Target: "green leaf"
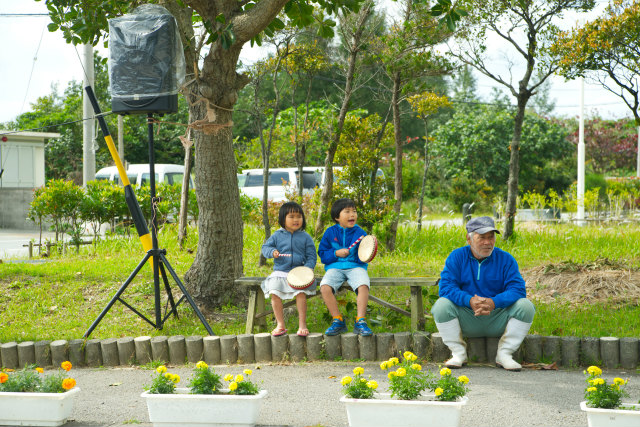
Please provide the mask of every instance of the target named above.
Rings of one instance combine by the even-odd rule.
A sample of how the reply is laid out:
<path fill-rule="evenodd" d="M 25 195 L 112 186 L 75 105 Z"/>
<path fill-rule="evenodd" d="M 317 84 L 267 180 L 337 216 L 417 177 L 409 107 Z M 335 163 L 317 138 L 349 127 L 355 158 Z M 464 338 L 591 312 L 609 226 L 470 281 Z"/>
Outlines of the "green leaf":
<path fill-rule="evenodd" d="M 451 15 L 447 15 L 445 19 L 446 23 L 447 26 L 450 31 L 455 31 L 456 28 L 455 23 L 452 18 Z"/>
<path fill-rule="evenodd" d="M 461 16 L 468 16 L 468 11 L 467 13 L 466 9 L 461 8 L 457 8 L 456 10 L 455 8 L 455 12 Z"/>
<path fill-rule="evenodd" d="M 285 26 L 284 22 L 277 18 L 278 17 L 274 18 L 270 25 L 273 29 L 278 30 L 280 30 L 284 28 Z"/>
<path fill-rule="evenodd" d="M 221 13 L 216 16 L 215 21 L 220 22 L 218 23 L 224 24 L 226 21 L 225 16 Z"/>
<path fill-rule="evenodd" d="M 430 14 L 435 17 L 439 16 L 444 13 L 444 12 L 443 8 L 439 5 L 436 5 L 430 9 Z"/>
<path fill-rule="evenodd" d="M 47 28 L 49 32 L 54 32 L 58 30 L 59 29 L 59 25 L 54 23 L 51 23 L 47 25 Z"/>

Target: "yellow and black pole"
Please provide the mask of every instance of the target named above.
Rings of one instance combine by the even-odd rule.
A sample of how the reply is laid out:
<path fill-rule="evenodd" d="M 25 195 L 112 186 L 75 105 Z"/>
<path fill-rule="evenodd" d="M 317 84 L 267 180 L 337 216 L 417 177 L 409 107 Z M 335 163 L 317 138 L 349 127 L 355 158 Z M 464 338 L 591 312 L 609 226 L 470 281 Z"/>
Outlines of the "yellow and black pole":
<path fill-rule="evenodd" d="M 125 199 L 144 250 L 146 252 L 153 248 L 152 239 L 141 209 L 127 175 L 104 118 L 101 114 L 101 111 L 91 86 L 86 86 L 85 90 L 92 105 L 108 148 L 117 169 L 124 188 Z"/>

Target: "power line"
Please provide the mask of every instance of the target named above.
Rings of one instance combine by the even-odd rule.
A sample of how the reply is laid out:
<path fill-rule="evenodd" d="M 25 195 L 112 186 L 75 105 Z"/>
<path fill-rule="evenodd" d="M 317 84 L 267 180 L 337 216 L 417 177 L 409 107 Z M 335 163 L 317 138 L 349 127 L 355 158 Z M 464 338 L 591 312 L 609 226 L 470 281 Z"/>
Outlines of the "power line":
<path fill-rule="evenodd" d="M 27 86 L 21 107 L 20 112 L 18 116 L 23 112 L 30 86 L 38 55 L 46 27 L 46 25 L 42 30 L 39 42 L 37 47 L 36 52 L 33 58 L 31 70 L 28 81 Z"/>
<path fill-rule="evenodd" d="M 93 120 L 99 117 L 108 116 L 114 113 L 110 111 L 108 112 L 104 112 L 100 114 L 85 118 L 73 121 L 64 122 L 40 127 L 36 128 L 17 130 L 4 132 L 4 131 L 0 129 L 0 136 L 15 134 L 23 132 L 37 131 L 39 130 L 71 124 L 82 122 L 86 120 Z"/>
<path fill-rule="evenodd" d="M 50 14 L 42 13 L 0 13 L 0 18 L 7 17 L 5 18 L 24 17 L 32 17 L 37 16 L 48 17 L 49 15 Z"/>

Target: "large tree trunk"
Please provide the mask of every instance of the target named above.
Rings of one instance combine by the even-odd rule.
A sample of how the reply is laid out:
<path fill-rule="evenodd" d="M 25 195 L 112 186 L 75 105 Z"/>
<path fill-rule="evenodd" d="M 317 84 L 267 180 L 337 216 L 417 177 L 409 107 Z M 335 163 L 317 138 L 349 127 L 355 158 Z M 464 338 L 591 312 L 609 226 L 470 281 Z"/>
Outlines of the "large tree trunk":
<path fill-rule="evenodd" d="M 396 72 L 393 77 L 392 102 L 394 131 L 395 149 L 395 158 L 394 197 L 395 198 L 394 211 L 396 215 L 394 220 L 391 224 L 387 241 L 387 247 L 392 252 L 395 248 L 399 217 L 402 203 L 402 174 L 403 144 L 401 139 L 400 118 L 400 107 L 401 77 L 399 72 Z"/>
<path fill-rule="evenodd" d="M 195 261 L 185 275 L 185 281 L 196 302 L 206 308 L 212 309 L 230 303 L 239 303 L 243 301 L 241 290 L 234 283 L 234 279 L 242 275 L 243 226 L 237 185 L 236 164 L 232 143 L 232 110 L 237 98 L 237 91 L 247 83 L 247 78 L 236 73 L 235 69 L 241 47 L 233 47 L 214 59 L 210 54 L 205 58 L 201 80 L 192 87 L 192 93 L 202 94 L 198 99 L 195 94 L 190 96 L 190 114 L 193 119 L 195 150 L 196 195 L 200 213 L 198 223 L 200 236 Z"/>
<path fill-rule="evenodd" d="M 518 195 L 519 161 L 519 154 L 523 123 L 524 121 L 526 104 L 529 99 L 519 95 L 518 100 L 517 111 L 514 122 L 514 132 L 510 147 L 510 159 L 508 185 L 507 205 L 505 214 L 503 239 L 509 239 L 514 230 L 514 223 L 516 212 L 516 203 Z"/>

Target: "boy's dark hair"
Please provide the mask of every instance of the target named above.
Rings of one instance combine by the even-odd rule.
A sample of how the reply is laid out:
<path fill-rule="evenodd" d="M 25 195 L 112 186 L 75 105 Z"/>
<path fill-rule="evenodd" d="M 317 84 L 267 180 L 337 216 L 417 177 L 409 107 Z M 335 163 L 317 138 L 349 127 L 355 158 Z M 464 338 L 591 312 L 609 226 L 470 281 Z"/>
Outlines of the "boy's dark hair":
<path fill-rule="evenodd" d="M 304 231 L 306 228 L 306 220 L 304 212 L 302 208 L 298 203 L 290 201 L 283 204 L 279 211 L 279 215 L 278 219 L 279 225 L 283 228 L 285 228 L 285 221 L 287 214 L 292 213 L 298 213 L 302 215 L 303 221 L 302 225 L 300 230 Z"/>
<path fill-rule="evenodd" d="M 337 224 L 338 220 L 337 219 L 340 215 L 341 211 L 347 208 L 356 208 L 355 202 L 349 198 L 343 198 L 336 200 L 333 204 L 331 208 L 331 217 Z"/>

